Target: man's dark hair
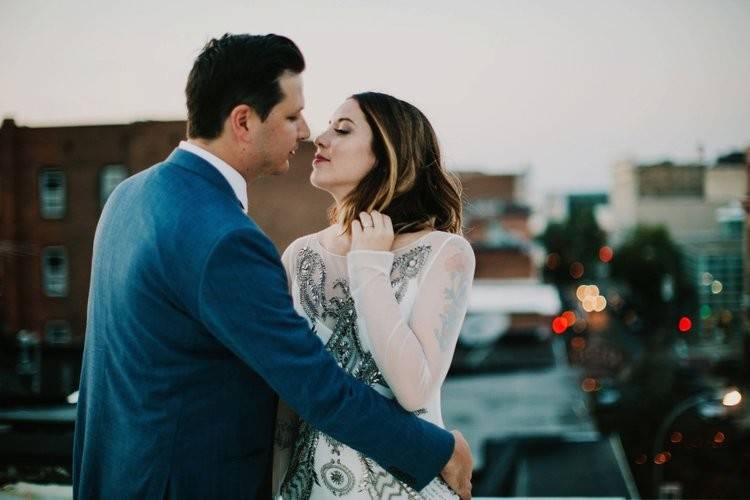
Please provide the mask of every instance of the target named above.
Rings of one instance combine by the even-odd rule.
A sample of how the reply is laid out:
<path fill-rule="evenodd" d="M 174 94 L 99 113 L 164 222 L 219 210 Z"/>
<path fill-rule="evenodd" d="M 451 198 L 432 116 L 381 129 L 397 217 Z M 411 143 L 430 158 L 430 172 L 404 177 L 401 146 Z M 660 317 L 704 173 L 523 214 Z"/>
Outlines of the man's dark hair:
<path fill-rule="evenodd" d="M 225 120 L 236 105 L 247 104 L 265 121 L 272 108 L 284 97 L 277 79 L 286 71 L 301 73 L 305 67 L 305 62 L 300 50 L 291 39 L 277 35 L 224 34 L 221 38 L 209 40 L 196 59 L 187 81 L 186 90 L 188 117 L 188 137 L 211 139 L 219 136 Z"/>

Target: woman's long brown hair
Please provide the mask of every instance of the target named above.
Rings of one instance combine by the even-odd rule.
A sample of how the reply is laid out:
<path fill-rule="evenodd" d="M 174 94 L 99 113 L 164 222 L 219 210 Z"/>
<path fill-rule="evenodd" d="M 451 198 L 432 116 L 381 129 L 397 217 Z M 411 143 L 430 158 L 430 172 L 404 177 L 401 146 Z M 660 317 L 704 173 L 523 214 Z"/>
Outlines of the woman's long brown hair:
<path fill-rule="evenodd" d="M 373 136 L 371 147 L 376 159 L 373 167 L 352 191 L 337 205 L 330 207 L 328 214 L 330 223 L 340 223 L 344 233 L 348 232 L 353 221 L 358 218 L 360 212 L 376 210 L 389 216 L 393 223 L 395 234 L 413 232 L 428 228 L 460 234 L 462 221 L 461 187 L 458 178 L 443 167 L 439 146 L 435 132 L 424 114 L 411 104 L 386 94 L 370 92 L 352 95 L 365 115 Z"/>

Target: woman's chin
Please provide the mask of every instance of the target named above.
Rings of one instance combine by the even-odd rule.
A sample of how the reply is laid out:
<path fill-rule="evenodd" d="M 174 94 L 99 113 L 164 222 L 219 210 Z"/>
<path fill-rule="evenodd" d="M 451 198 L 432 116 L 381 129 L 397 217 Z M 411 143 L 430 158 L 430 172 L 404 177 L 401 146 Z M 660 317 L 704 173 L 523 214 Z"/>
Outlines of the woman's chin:
<path fill-rule="evenodd" d="M 321 184 L 321 180 L 319 174 L 315 171 L 317 170 L 312 170 L 309 180 L 311 185 L 314 187 L 318 189 L 324 189 L 324 188 Z"/>
<path fill-rule="evenodd" d="M 310 176 L 310 184 L 317 189 L 329 192 L 331 187 L 319 173 L 314 170 L 313 171 Z"/>
<path fill-rule="evenodd" d="M 341 186 L 338 186 L 331 183 L 325 182 L 325 179 L 317 175 L 314 170 L 310 177 L 310 184 L 315 188 L 326 192 L 330 194 L 334 199 L 338 200 L 343 199 L 350 190 Z"/>

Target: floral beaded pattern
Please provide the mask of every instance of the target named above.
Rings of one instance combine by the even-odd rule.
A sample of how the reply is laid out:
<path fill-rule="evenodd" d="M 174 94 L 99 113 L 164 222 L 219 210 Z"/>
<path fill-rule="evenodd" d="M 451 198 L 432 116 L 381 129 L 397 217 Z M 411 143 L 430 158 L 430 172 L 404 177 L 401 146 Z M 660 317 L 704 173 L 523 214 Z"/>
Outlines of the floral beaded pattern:
<path fill-rule="evenodd" d="M 357 453 L 361 477 L 357 485 L 357 474 L 350 469 L 351 465 L 340 460 L 343 444 L 311 427 L 302 421 L 299 436 L 294 448 L 290 465 L 281 487 L 282 498 L 304 499 L 309 498 L 315 486 L 326 488 L 331 496 L 342 497 L 354 491 L 367 493 L 369 497 L 374 499 L 394 497 L 416 499 L 420 498 L 419 493 L 397 480 L 364 455 Z M 371 353 L 362 346 L 357 325 L 357 313 L 347 280 L 337 278 L 332 285 L 332 297 L 326 297 L 327 273 L 325 262 L 318 252 L 306 246 L 297 253 L 295 266 L 297 291 L 302 308 L 313 324 L 320 322 L 329 327 L 332 333 L 325 346 L 343 369 L 359 380 L 371 386 L 388 386 Z M 431 250 L 430 245 L 420 245 L 395 258 L 391 271 L 390 279 L 397 302 L 402 300 L 412 280 L 418 276 L 426 263 Z M 326 445 L 331 459 L 321 467 L 319 471 L 315 471 L 315 452 L 317 447 Z M 419 415 L 425 413 L 424 408 L 413 413 Z"/>
<path fill-rule="evenodd" d="M 394 289 L 397 301 L 400 302 L 405 294 L 412 279 L 417 277 L 426 262 L 431 250 L 430 246 L 420 245 L 400 256 L 395 258 L 391 272 L 391 284 Z"/>

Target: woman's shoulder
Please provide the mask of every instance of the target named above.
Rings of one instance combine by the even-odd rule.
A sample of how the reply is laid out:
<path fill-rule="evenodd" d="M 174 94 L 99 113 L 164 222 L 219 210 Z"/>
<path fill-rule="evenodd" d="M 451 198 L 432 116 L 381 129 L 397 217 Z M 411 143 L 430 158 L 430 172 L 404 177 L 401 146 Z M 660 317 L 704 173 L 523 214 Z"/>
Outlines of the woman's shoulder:
<path fill-rule="evenodd" d="M 461 234 L 438 230 L 435 230 L 425 235 L 422 240 L 424 244 L 428 244 L 439 251 L 450 246 L 453 247 L 473 252 L 469 241 Z"/>
<path fill-rule="evenodd" d="M 303 248 L 309 245 L 311 241 L 314 241 L 318 233 L 310 233 L 297 238 L 290 243 L 282 253 L 282 261 L 285 266 L 291 264 L 293 259 L 299 252 Z"/>
<path fill-rule="evenodd" d="M 462 270 L 468 273 L 473 273 L 476 261 L 474 252 L 470 243 L 463 235 L 459 234 L 441 231 L 435 231 L 427 237 L 432 238 L 434 251 L 430 267 L 438 265 L 438 268 L 444 268 L 452 272 Z"/>

